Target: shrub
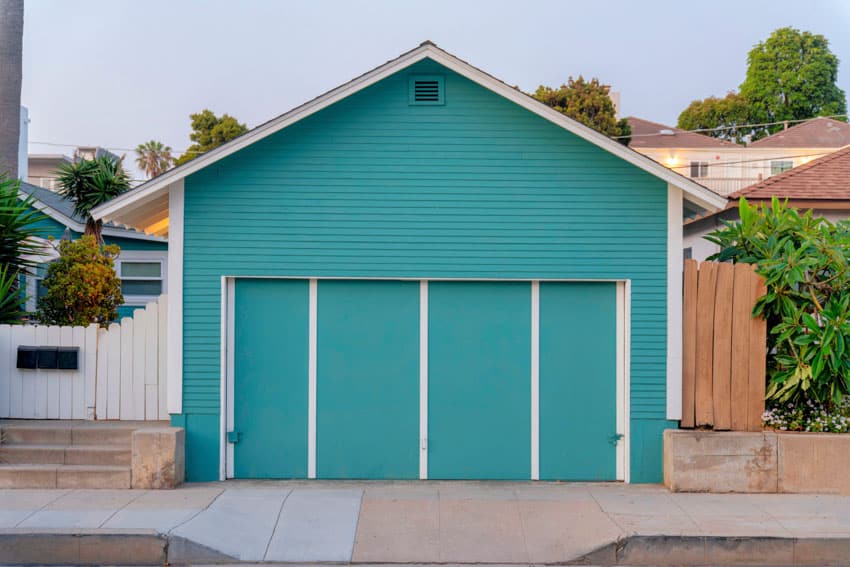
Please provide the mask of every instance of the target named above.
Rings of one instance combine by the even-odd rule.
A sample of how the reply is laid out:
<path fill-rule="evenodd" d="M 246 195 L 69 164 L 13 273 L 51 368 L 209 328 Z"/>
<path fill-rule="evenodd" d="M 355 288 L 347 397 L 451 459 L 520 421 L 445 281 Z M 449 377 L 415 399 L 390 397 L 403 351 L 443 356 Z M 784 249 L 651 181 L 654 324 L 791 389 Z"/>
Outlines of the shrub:
<path fill-rule="evenodd" d="M 49 264 L 43 283 L 47 293 L 38 302 L 38 319 L 45 324 L 68 325 L 85 325 L 96 323 L 103 325 L 117 318 L 117 307 L 123 303 L 120 280 L 114 269 L 114 260 L 120 251 L 116 245 L 99 246 L 94 236 L 85 236 L 75 241 L 62 241 L 59 245 L 59 259 Z"/>
<path fill-rule="evenodd" d="M 767 294 L 757 301 L 753 314 L 766 318 L 769 331 L 767 358 L 769 381 L 766 398 L 776 403 L 813 401 L 830 408 L 850 392 L 850 265 L 847 260 L 850 249 L 850 225 L 843 222 L 835 224 L 808 211 L 803 214 L 774 198 L 771 204 L 753 208 L 742 198 L 739 205 L 740 222 L 724 222 L 724 228 L 710 234 L 707 239 L 719 245 L 721 251 L 709 259 L 755 264 L 757 272 L 766 279 Z"/>

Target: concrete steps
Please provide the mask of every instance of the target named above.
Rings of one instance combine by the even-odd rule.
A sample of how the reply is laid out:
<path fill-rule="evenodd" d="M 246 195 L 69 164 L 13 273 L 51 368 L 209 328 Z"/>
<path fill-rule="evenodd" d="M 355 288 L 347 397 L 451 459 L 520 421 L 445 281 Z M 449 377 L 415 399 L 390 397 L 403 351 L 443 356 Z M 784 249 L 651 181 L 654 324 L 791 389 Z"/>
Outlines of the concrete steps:
<path fill-rule="evenodd" d="M 13 423 L 0 423 L 0 488 L 131 488 L 131 446 L 132 432 L 138 427 L 132 424 L 104 423 L 42 422 L 36 423 L 17 422 Z"/>

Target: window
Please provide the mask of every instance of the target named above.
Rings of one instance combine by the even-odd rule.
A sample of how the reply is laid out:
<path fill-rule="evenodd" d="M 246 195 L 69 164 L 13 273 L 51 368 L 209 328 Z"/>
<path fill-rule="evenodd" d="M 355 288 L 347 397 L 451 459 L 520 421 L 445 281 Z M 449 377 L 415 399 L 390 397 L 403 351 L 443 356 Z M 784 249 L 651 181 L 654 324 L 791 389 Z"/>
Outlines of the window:
<path fill-rule="evenodd" d="M 779 160 L 777 161 L 771 161 L 771 175 L 775 175 L 780 174 L 784 172 L 793 168 L 793 161 L 787 160 Z"/>
<path fill-rule="evenodd" d="M 708 162 L 692 161 L 690 163 L 690 176 L 693 178 L 699 178 L 708 177 L 709 173 Z"/>
<path fill-rule="evenodd" d="M 122 292 L 126 299 L 127 296 L 157 296 L 161 294 L 163 286 L 162 275 L 162 263 L 159 261 L 120 261 L 119 268 L 119 276 L 121 280 L 122 288 Z"/>

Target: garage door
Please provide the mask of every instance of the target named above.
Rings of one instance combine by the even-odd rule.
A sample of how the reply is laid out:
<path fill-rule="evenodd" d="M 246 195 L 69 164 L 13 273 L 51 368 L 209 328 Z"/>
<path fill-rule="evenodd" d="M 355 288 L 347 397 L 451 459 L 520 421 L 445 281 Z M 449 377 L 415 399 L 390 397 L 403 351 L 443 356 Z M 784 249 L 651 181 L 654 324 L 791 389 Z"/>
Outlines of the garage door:
<path fill-rule="evenodd" d="M 233 387 L 233 476 L 244 478 L 305 478 L 313 469 L 317 478 L 407 479 L 422 476 L 437 479 L 519 479 L 610 480 L 616 479 L 617 401 L 617 289 L 615 283 L 531 282 L 450 282 L 322 280 L 314 283 L 313 306 L 308 280 L 239 280 L 235 282 L 233 318 L 234 352 Z M 537 380 L 539 396 L 532 400 L 533 380 Z"/>

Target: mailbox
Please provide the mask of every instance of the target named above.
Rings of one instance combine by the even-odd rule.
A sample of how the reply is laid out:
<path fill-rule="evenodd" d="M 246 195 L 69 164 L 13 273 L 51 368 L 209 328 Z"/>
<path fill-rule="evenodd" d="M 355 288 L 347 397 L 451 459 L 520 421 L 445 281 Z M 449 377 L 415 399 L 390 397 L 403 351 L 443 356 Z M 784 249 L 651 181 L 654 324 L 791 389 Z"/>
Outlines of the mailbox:
<path fill-rule="evenodd" d="M 78 363 L 79 355 L 79 347 L 58 347 L 57 352 L 57 367 L 61 370 L 77 370 L 79 367 Z"/>
<path fill-rule="evenodd" d="M 37 365 L 39 369 L 58 369 L 58 347 L 38 347 L 38 363 Z"/>
<path fill-rule="evenodd" d="M 31 346 L 19 346 L 17 352 L 17 368 L 22 369 L 37 369 L 38 352 L 38 348 Z"/>

